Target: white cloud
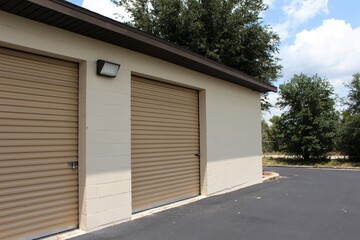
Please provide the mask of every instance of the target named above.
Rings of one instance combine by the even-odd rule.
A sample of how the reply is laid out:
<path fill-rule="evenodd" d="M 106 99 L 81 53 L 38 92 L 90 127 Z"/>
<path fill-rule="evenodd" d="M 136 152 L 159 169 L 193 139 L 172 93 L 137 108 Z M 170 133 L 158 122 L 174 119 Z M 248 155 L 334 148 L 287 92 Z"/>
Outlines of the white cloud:
<path fill-rule="evenodd" d="M 353 73 L 360 72 L 360 66 L 359 62 L 360 56 L 360 27 L 353 27 L 348 23 L 343 20 L 332 19 L 328 19 L 323 21 L 321 25 L 313 29 L 301 31 L 297 34 L 293 43 L 281 47 L 280 52 L 280 58 L 282 58 L 283 72 L 284 77 L 280 83 L 291 78 L 295 74 L 304 73 L 310 75 L 318 73 L 321 77 L 327 78 L 333 86 L 336 94 L 341 97 L 346 97 L 348 90 L 343 84 L 352 80 Z M 276 108 L 271 108 L 269 113 L 262 114 L 266 121 L 274 115 L 279 115 L 283 112 Z M 279 94 L 273 93 L 269 95 L 269 101 L 274 105 Z M 341 109 L 344 107 L 338 104 L 337 109 Z"/>
<path fill-rule="evenodd" d="M 359 44 L 360 40 L 360 27 L 354 28 L 343 20 L 329 19 L 323 21 L 322 25 L 312 30 L 304 30 L 297 34 L 293 44 L 282 47 L 280 51 L 281 58 L 284 59 L 282 63 L 284 67 L 283 72 L 285 80 L 291 78 L 293 74 L 301 73 L 312 74 L 318 73 L 320 76 L 328 78 L 335 88 L 335 92 L 342 96 L 346 93 L 343 83 L 349 81 L 354 73 L 359 71 L 360 48 Z"/>
<path fill-rule="evenodd" d="M 303 23 L 319 14 L 320 13 L 328 13 L 328 0 L 293 0 L 288 4 L 283 6 L 283 10 L 289 20 L 290 18 L 294 23 L 299 24 Z"/>
<path fill-rule="evenodd" d="M 122 22 L 130 20 L 129 15 L 125 10 L 123 7 L 118 7 L 113 3 L 109 0 L 84 0 L 82 6 L 83 7 L 100 14 L 113 19 L 118 20 Z"/>
<path fill-rule="evenodd" d="M 328 0 L 291 0 L 286 2 L 288 3 L 283 5 L 282 9 L 285 16 L 285 21 L 275 25 L 273 30 L 277 31 L 282 39 L 286 39 L 289 35 L 289 30 L 293 29 L 318 15 L 323 13 L 328 14 Z"/>
<path fill-rule="evenodd" d="M 273 31 L 277 33 L 280 37 L 283 41 L 283 39 L 287 39 L 289 36 L 289 28 L 291 27 L 291 23 L 287 21 L 279 24 L 274 25 L 273 27 Z"/>
<path fill-rule="evenodd" d="M 263 3 L 267 5 L 267 6 L 271 8 L 276 0 L 263 0 Z"/>

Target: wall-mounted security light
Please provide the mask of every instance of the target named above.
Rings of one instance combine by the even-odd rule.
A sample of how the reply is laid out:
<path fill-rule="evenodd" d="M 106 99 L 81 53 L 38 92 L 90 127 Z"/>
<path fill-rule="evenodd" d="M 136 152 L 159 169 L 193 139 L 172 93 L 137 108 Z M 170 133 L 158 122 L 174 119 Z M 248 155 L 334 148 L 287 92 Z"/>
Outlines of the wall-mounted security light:
<path fill-rule="evenodd" d="M 108 77 L 115 78 L 120 67 L 120 64 L 118 64 L 102 60 L 97 60 L 97 75 L 104 76 Z"/>

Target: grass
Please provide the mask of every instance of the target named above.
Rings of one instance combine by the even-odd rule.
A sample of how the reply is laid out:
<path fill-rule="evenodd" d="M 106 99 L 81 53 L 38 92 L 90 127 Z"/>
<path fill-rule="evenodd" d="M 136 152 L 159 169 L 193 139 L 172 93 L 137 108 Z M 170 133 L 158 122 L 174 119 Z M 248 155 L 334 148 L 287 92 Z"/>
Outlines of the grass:
<path fill-rule="evenodd" d="M 360 169 L 360 159 L 350 160 L 351 159 L 341 158 L 336 158 L 334 157 L 326 159 L 313 159 L 306 161 L 301 158 L 294 157 L 288 156 L 265 156 L 267 155 L 263 156 L 263 166 L 285 166 L 289 167 L 293 166 L 298 167 L 304 167 L 327 168 L 351 168 Z"/>

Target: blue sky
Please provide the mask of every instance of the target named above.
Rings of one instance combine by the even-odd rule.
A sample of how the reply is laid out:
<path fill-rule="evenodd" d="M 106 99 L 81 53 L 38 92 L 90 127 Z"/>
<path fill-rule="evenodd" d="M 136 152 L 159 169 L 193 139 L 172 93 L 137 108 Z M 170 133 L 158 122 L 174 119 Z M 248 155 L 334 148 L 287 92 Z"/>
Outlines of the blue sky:
<path fill-rule="evenodd" d="M 335 93 L 342 98 L 348 94 L 344 84 L 352 79 L 352 74 L 360 71 L 360 0 L 264 0 L 265 3 L 269 5 L 269 9 L 263 13 L 263 18 L 264 24 L 268 25 L 281 36 L 281 43 L 279 56 L 282 60 L 283 70 L 283 77 L 275 83 L 276 86 L 289 80 L 294 74 L 301 73 L 312 75 L 316 73 L 328 79 L 334 87 Z M 89 9 L 109 17 L 114 17 L 114 13 L 126 15 L 123 10 L 114 6 L 110 0 L 69 0 L 71 2 Z M 272 108 L 270 113 L 266 113 L 262 116 L 267 120 L 273 115 L 281 114 L 280 110 L 276 108 Z M 278 96 L 277 92 L 269 95 L 270 102 L 275 103 Z M 128 19 L 125 15 L 124 19 Z"/>
<path fill-rule="evenodd" d="M 352 79 L 352 74 L 360 71 L 360 17 L 359 13 L 360 5 L 360 0 L 265 0 L 269 5 L 269 9 L 264 13 L 263 18 L 265 23 L 270 25 L 281 37 L 282 42 L 279 55 L 282 59 L 283 71 L 283 77 L 277 81 L 276 86 L 289 80 L 293 75 L 301 72 L 311 75 L 317 73 L 322 77 L 327 78 L 334 87 L 335 93 L 340 97 L 345 97 L 347 94 L 347 90 L 344 84 Z M 282 113 L 278 108 L 273 108 L 270 113 L 265 113 L 263 118 L 268 119 L 273 115 L 278 115 Z M 272 103 L 276 102 L 278 94 L 270 94 L 269 98 Z M 337 107 L 341 110 L 341 105 Z"/>

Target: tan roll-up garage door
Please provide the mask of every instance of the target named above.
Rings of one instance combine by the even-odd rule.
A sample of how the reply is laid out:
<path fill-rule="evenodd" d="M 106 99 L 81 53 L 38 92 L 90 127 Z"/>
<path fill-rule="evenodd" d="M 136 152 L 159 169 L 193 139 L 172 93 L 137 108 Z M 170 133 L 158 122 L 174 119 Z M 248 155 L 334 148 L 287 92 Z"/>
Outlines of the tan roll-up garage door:
<path fill-rule="evenodd" d="M 180 200 L 199 195 L 200 189 L 199 134 L 199 102 L 198 91 L 182 87 L 133 76 L 131 88 L 131 132 L 132 142 L 131 146 L 132 164 L 131 168 L 132 172 L 132 199 L 133 211 L 136 212 Z"/>
<path fill-rule="evenodd" d="M 70 169 L 71 165 L 76 167 L 78 159 L 78 64 L 21 52 L 0 48 L 0 239 L 31 239 L 78 227 L 78 176 L 77 169 Z"/>

